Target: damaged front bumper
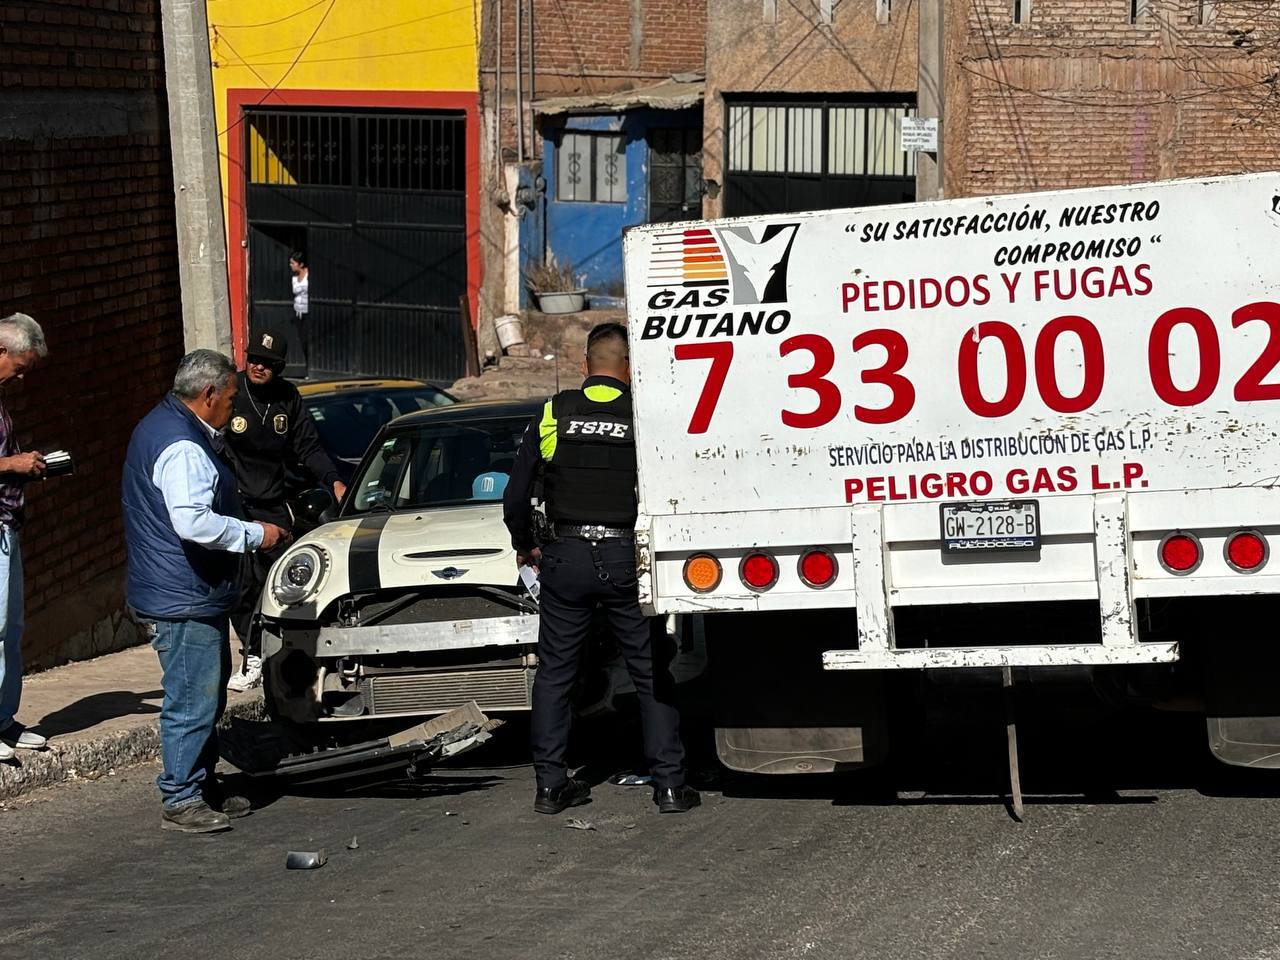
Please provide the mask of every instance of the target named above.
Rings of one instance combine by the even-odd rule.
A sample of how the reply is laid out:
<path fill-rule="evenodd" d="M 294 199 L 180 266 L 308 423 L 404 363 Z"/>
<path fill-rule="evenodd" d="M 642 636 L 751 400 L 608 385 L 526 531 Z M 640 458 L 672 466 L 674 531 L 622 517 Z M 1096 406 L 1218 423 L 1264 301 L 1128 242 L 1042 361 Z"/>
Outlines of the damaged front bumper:
<path fill-rule="evenodd" d="M 263 620 L 262 631 L 268 704 L 273 714 L 297 722 L 328 721 L 441 714 L 475 700 L 485 711 L 520 711 L 530 709 L 539 617 L 528 615 L 361 626 L 325 626 L 281 620 Z"/>

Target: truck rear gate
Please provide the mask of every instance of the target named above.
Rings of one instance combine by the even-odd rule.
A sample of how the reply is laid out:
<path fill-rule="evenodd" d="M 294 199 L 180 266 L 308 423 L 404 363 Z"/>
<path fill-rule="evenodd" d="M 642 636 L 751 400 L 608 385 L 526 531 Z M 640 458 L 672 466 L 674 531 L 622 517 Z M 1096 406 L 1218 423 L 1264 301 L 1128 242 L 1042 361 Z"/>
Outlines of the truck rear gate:
<path fill-rule="evenodd" d="M 1280 570 L 1268 564 L 1280 524 L 1280 285 L 1273 252 L 1280 235 L 1280 173 L 636 228 L 624 238 L 639 467 L 642 600 L 657 613 L 848 610 L 847 628 L 827 635 L 821 666 L 833 670 L 1170 664 L 1180 658 L 1178 637 L 1151 635 L 1140 616 L 1146 602 L 1280 594 Z M 895 612 L 908 608 L 1056 601 L 1096 603 L 1097 642 L 920 645 L 895 638 Z"/>

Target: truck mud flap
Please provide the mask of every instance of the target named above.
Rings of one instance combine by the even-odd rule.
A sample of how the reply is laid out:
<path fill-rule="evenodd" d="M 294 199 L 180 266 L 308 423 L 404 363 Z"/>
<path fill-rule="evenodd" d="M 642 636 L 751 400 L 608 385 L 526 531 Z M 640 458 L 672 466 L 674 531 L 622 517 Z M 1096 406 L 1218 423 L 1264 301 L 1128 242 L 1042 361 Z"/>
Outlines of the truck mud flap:
<path fill-rule="evenodd" d="M 827 773 L 867 765 L 867 757 L 863 740 L 863 727 L 717 727 L 715 733 L 717 754 L 723 764 L 733 770 L 752 773 Z"/>
<path fill-rule="evenodd" d="M 887 755 L 887 726 L 883 678 L 878 672 L 851 673 L 823 671 L 822 652 L 831 647 L 834 635 L 845 642 L 854 629 L 852 611 L 834 610 L 793 613 L 711 614 L 704 618 L 713 702 L 716 750 L 722 764 L 736 771 L 764 774 L 832 773 L 872 765 Z"/>
<path fill-rule="evenodd" d="M 424 723 L 417 724 L 389 735 L 350 743 L 317 743 L 316 737 L 320 730 L 317 726 L 233 719 L 218 737 L 222 756 L 244 773 L 257 777 L 277 777 L 299 784 L 311 784 L 413 767 L 420 773 L 437 761 L 462 754 L 487 742 L 502 721 L 489 719 L 473 702 Z"/>
<path fill-rule="evenodd" d="M 1202 660 L 1205 685 L 1205 709 L 1209 748 L 1217 760 L 1230 765 L 1280 770 L 1280 647 L 1263 625 L 1274 623 L 1280 604 L 1274 596 L 1226 599 L 1199 611 L 1201 615 L 1196 642 L 1184 644 L 1184 657 L 1191 661 Z M 1223 624 L 1255 624 L 1263 635 L 1255 639 L 1248 630 L 1224 631 Z"/>

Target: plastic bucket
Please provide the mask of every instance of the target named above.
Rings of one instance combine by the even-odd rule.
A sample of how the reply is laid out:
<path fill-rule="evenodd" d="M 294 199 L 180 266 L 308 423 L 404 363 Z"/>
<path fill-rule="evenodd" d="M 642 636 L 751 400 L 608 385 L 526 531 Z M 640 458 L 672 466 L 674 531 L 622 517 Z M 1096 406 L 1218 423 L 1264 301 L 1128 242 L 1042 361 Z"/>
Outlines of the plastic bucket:
<path fill-rule="evenodd" d="M 497 317 L 494 321 L 498 342 L 502 349 L 506 350 L 513 346 L 524 343 L 522 324 L 520 318 L 514 315 L 505 315 Z"/>

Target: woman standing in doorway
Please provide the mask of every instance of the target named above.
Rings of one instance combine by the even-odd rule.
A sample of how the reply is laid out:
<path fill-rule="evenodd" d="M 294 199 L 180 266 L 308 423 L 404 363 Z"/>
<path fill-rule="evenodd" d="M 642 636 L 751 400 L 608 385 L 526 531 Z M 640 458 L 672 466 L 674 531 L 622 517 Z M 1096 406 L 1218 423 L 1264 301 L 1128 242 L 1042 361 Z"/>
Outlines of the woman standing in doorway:
<path fill-rule="evenodd" d="M 305 328 L 305 323 L 309 308 L 309 271 L 304 252 L 295 250 L 290 256 L 289 265 L 291 273 L 291 285 L 298 343 L 301 348 L 303 365 L 308 363 L 307 349 L 308 339 Z"/>

